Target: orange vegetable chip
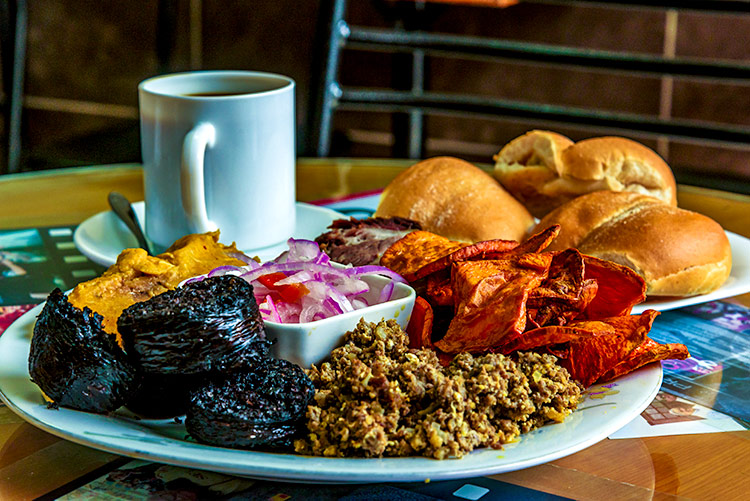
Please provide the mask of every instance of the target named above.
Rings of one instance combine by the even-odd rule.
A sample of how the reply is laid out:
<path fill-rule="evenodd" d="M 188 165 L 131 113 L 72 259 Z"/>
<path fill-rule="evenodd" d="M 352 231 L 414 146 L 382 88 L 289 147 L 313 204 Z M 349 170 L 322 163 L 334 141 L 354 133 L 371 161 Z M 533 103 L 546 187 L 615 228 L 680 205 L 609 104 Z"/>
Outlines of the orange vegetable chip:
<path fill-rule="evenodd" d="M 414 278 L 407 278 L 424 266 L 467 245 L 466 243 L 453 241 L 430 232 L 420 230 L 409 233 L 389 247 L 381 257 L 380 264 L 398 273 L 411 282 Z"/>
<path fill-rule="evenodd" d="M 640 367 L 655 361 L 670 359 L 678 359 L 682 360 L 688 358 L 690 355 L 686 346 L 678 343 L 661 344 L 647 337 L 644 342 L 631 352 L 627 358 L 603 374 L 599 379 L 603 381 L 607 381 L 628 373 Z"/>
<path fill-rule="evenodd" d="M 538 286 L 546 276 L 552 256 L 548 254 L 526 254 L 511 260 L 467 261 L 453 264 L 451 283 L 456 300 L 461 301 L 456 305 L 455 314 L 444 337 L 434 344 L 446 353 L 475 352 L 482 352 L 511 341 L 523 333 L 526 323 L 526 303 L 531 290 Z"/>
<path fill-rule="evenodd" d="M 415 302 L 409 322 L 407 326 L 406 331 L 409 337 L 409 348 L 415 348 L 428 347 L 433 348 L 431 337 L 434 317 L 432 307 L 424 298 L 417 296 Z"/>
<path fill-rule="evenodd" d="M 528 320 L 527 329 L 536 328 L 552 325 L 564 325 L 580 317 L 580 315 L 593 300 L 597 293 L 598 289 L 598 283 L 594 280 L 585 280 L 580 287 L 579 295 L 576 299 L 557 298 L 549 296 L 545 297 L 534 297 L 537 290 L 533 291 L 527 304 Z"/>
<path fill-rule="evenodd" d="M 611 325 L 605 322 L 592 320 L 583 322 L 573 322 L 565 326 L 553 325 L 531 329 L 511 342 L 498 347 L 496 347 L 496 351 L 506 354 L 516 351 L 527 351 L 549 346 L 554 345 L 560 345 L 585 338 L 593 337 L 604 334 L 609 335 L 616 334 L 616 329 Z"/>
<path fill-rule="evenodd" d="M 540 252 L 547 247 L 559 232 L 560 226 L 554 225 L 520 243 L 515 241 L 498 239 L 478 242 L 465 246 L 430 263 L 421 268 L 412 275 L 404 277 L 409 281 L 416 280 L 441 271 L 448 268 L 454 263 L 466 261 L 500 259 L 505 259 L 526 254 L 531 254 Z"/>
<path fill-rule="evenodd" d="M 645 340 L 653 322 L 660 312 L 653 310 L 647 310 L 641 315 L 631 315 L 609 318 L 594 322 L 607 324 L 613 328 L 598 332 L 596 336 L 584 337 L 574 340 L 562 346 L 549 345 L 546 350 L 560 358 L 559 363 L 568 370 L 573 378 L 577 380 L 586 388 L 598 380 L 610 370 L 628 357 Z M 558 327 L 564 329 L 573 325 L 586 324 L 592 321 L 572 322 L 568 327 Z"/>
<path fill-rule="evenodd" d="M 596 295 L 598 290 L 598 283 L 594 280 L 584 280 L 584 271 L 583 256 L 576 249 L 568 249 L 562 252 L 552 253 L 553 257 L 548 276 L 530 295 L 528 303 L 528 319 L 531 326 L 535 328 L 547 325 L 564 325 L 577 317 L 586 308 Z"/>
<path fill-rule="evenodd" d="M 549 269 L 549 275 L 535 291 L 532 297 L 537 299 L 546 298 L 550 298 L 574 300 L 578 298 L 581 287 L 584 281 L 584 271 L 583 256 L 575 249 L 567 249 L 567 250 L 555 253 L 551 253 L 553 256 Z"/>
<path fill-rule="evenodd" d="M 596 279 L 599 289 L 596 296 L 583 313 L 583 318 L 604 318 L 630 314 L 633 306 L 644 301 L 646 297 L 646 286 L 644 280 L 639 275 L 629 268 L 615 263 L 590 256 L 584 255 L 585 279 Z"/>
<path fill-rule="evenodd" d="M 405 277 L 408 280 L 416 280 L 441 271 L 449 269 L 453 263 L 474 260 L 500 259 L 509 251 L 520 245 L 516 241 L 495 239 L 467 245 L 448 254 L 432 262 L 427 264 L 418 270 L 412 275 Z"/>
<path fill-rule="evenodd" d="M 541 252 L 549 246 L 552 241 L 556 238 L 560 231 L 560 225 L 553 225 L 531 236 L 514 249 L 514 254 L 533 253 L 537 253 Z"/>
<path fill-rule="evenodd" d="M 454 296 L 449 272 L 446 270 L 442 272 L 432 274 L 424 279 L 426 284 L 425 295 L 432 304 L 444 306 L 454 306 Z"/>

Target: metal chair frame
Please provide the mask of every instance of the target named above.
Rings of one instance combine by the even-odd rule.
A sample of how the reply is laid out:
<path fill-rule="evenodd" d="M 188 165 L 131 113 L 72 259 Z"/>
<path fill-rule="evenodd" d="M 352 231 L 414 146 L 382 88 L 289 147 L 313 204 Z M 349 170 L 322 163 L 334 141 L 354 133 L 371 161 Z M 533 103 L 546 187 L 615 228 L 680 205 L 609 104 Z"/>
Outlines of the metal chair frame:
<path fill-rule="evenodd" d="M 23 91 L 26 47 L 27 20 L 28 18 L 26 0 L 6 0 L 0 3 L 0 46 L 2 61 L 2 85 L 3 97 L 2 108 L 4 124 L 4 136 L 3 147 L 5 158 L 4 165 L 0 165 L 0 172 L 14 173 L 18 172 L 21 159 L 21 146 Z"/>
<path fill-rule="evenodd" d="M 709 80 L 750 84 L 750 64 L 742 62 L 710 61 L 598 50 L 457 35 L 451 35 L 399 28 L 385 29 L 349 25 L 346 18 L 348 0 L 329 0 L 320 7 L 327 17 L 318 27 L 325 56 L 318 59 L 317 74 L 321 75 L 316 88 L 317 99 L 309 115 L 308 127 L 308 154 L 327 157 L 330 153 L 334 113 L 339 109 L 353 109 L 398 112 L 408 121 L 408 142 L 394 145 L 393 155 L 417 159 L 422 157 L 424 141 L 424 114 L 468 114 L 555 126 L 584 126 L 620 133 L 703 141 L 723 145 L 750 146 L 750 128 L 728 124 L 709 123 L 679 119 L 664 119 L 652 116 L 541 104 L 460 94 L 437 93 L 425 89 L 425 55 L 433 55 L 513 61 L 660 76 Z M 349 48 L 375 50 L 409 54 L 412 60 L 411 88 L 398 90 L 345 87 L 338 81 L 342 51 Z M 572 3 L 706 11 L 725 13 L 750 14 L 750 1 L 628 1 L 608 2 L 579 0 L 575 2 L 554 1 L 546 3 Z"/>

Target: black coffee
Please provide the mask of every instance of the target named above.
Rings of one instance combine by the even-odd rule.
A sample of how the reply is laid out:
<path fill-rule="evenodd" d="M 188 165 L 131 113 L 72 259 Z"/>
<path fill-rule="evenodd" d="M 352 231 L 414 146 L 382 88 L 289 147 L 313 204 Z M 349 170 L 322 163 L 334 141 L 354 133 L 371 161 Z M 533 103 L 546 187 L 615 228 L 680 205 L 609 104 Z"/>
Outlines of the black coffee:
<path fill-rule="evenodd" d="M 231 96 L 247 94 L 249 92 L 223 92 L 219 91 L 217 92 L 207 92 L 187 93 L 183 95 L 191 97 L 214 97 Z"/>

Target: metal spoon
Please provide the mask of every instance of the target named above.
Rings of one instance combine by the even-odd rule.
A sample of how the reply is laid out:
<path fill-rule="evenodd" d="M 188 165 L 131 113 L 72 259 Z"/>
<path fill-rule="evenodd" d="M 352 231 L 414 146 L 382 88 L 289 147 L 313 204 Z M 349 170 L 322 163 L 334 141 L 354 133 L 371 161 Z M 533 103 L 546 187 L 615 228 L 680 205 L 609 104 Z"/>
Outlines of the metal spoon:
<path fill-rule="evenodd" d="M 146 250 L 149 255 L 153 255 L 150 245 L 144 234 L 131 204 L 125 196 L 118 192 L 113 191 L 108 194 L 108 202 L 113 211 L 126 225 L 135 236 L 140 247 Z"/>

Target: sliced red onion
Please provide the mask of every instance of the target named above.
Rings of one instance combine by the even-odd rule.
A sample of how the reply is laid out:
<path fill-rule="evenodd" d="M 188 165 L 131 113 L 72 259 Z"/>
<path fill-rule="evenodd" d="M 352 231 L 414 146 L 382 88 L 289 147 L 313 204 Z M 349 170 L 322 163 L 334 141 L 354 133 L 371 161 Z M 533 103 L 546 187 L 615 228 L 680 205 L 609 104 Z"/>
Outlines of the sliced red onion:
<path fill-rule="evenodd" d="M 226 265 L 215 268 L 208 273 L 208 277 L 220 276 L 230 274 L 238 275 L 246 271 L 242 268 L 237 266 L 229 265 Z"/>
<path fill-rule="evenodd" d="M 331 280 L 335 278 L 347 278 L 350 276 L 343 270 L 339 270 L 330 266 L 306 262 L 302 263 L 298 262 L 294 262 L 278 263 L 270 262 L 264 264 L 259 268 L 247 271 L 241 275 L 246 280 L 251 283 L 259 277 L 263 275 L 280 272 L 285 273 L 293 273 L 297 271 L 304 270 L 319 274 L 319 280 Z"/>
<path fill-rule="evenodd" d="M 317 242 L 309 240 L 289 238 L 288 243 L 289 249 L 287 257 L 287 261 L 315 261 L 322 253 Z"/>
<path fill-rule="evenodd" d="M 282 323 L 300 323 L 300 316 L 302 309 L 302 305 L 298 303 L 277 302 L 276 304 L 279 315 Z"/>
<path fill-rule="evenodd" d="M 369 306 L 369 305 L 366 300 L 365 300 L 361 298 L 355 298 L 352 300 L 352 304 L 355 309 L 360 309 Z"/>
<path fill-rule="evenodd" d="M 276 306 L 270 294 L 266 298 L 266 302 L 268 306 L 270 312 L 269 317 L 270 315 L 270 320 L 278 322 L 283 322 L 280 316 Z"/>
<path fill-rule="evenodd" d="M 363 265 L 365 266 L 354 267 L 343 270 L 351 275 L 379 274 L 383 275 L 395 281 L 403 283 L 407 283 L 407 281 L 397 273 L 385 267 L 377 265 Z"/>
<path fill-rule="evenodd" d="M 395 287 L 395 283 L 392 279 L 391 281 L 387 282 L 381 291 L 379 296 L 378 303 L 382 303 L 386 302 L 390 300 Z"/>
<path fill-rule="evenodd" d="M 231 252 L 227 254 L 234 258 L 243 262 L 247 265 L 256 267 L 260 265 L 256 260 L 249 256 L 243 253 L 238 251 L 239 252 Z"/>
<path fill-rule="evenodd" d="M 221 266 L 211 271 L 207 276 L 217 276 L 227 274 L 237 274 L 254 286 L 254 293 L 259 304 L 259 309 L 264 320 L 287 323 L 310 322 L 366 307 L 371 305 L 363 294 L 370 290 L 369 284 L 360 278 L 365 275 L 376 274 L 385 276 L 391 279 L 379 293 L 378 302 L 385 302 L 392 298 L 396 281 L 406 283 L 401 276 L 385 267 L 373 265 L 357 267 L 333 267 L 328 256 L 320 250 L 317 242 L 300 239 L 288 239 L 289 250 L 282 253 L 274 260 L 260 264 L 244 255 L 235 257 L 248 264 L 242 267 L 230 266 Z M 259 277 L 273 273 L 283 273 L 287 277 L 277 281 L 275 285 L 303 284 L 308 292 L 295 303 L 286 302 L 277 290 L 265 286 L 258 281 Z M 204 277 L 194 277 L 191 281 L 199 280 Z"/>
<path fill-rule="evenodd" d="M 337 314 L 331 311 L 329 304 L 313 301 L 305 301 L 299 316 L 299 322 L 304 323 L 311 322 L 317 319 L 326 318 Z"/>

